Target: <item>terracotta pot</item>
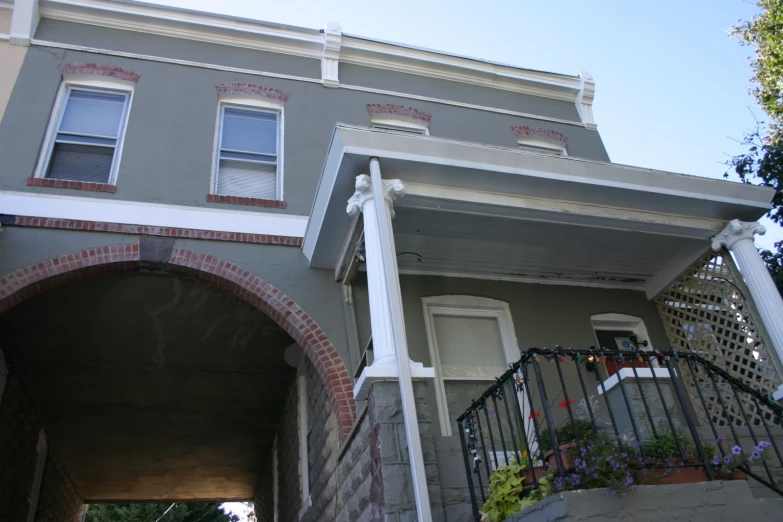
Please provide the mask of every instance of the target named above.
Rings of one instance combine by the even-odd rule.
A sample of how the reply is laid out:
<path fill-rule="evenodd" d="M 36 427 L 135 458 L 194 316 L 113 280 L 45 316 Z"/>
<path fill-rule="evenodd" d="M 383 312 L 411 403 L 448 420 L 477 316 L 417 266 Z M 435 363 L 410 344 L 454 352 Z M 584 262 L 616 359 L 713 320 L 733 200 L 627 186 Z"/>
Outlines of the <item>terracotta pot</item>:
<path fill-rule="evenodd" d="M 738 469 L 734 469 L 731 473 L 718 474 L 714 475 L 717 480 L 748 480 L 748 476 L 745 472 Z"/>
<path fill-rule="evenodd" d="M 535 466 L 531 469 L 524 470 L 523 478 L 525 485 L 534 485 L 534 475 L 537 482 L 539 480 L 546 474 L 546 469 L 542 466 Z"/>
<path fill-rule="evenodd" d="M 644 485 L 687 484 L 692 483 L 705 482 L 709 480 L 708 476 L 703 466 L 701 467 L 689 467 L 666 469 L 648 469 L 644 471 L 639 471 L 635 473 L 635 479 L 638 484 Z M 715 480 L 747 480 L 747 474 L 739 470 L 735 470 L 731 474 L 714 474 Z M 697 461 L 691 461 L 692 464 Z"/>
<path fill-rule="evenodd" d="M 574 452 L 570 451 L 578 445 L 573 440 L 572 442 L 561 444 L 559 446 L 559 452 L 564 468 L 567 469 L 571 467 L 571 460 Z M 547 462 L 549 468 L 557 469 L 558 468 L 556 456 L 554 450 L 549 450 L 544 456 Z"/>

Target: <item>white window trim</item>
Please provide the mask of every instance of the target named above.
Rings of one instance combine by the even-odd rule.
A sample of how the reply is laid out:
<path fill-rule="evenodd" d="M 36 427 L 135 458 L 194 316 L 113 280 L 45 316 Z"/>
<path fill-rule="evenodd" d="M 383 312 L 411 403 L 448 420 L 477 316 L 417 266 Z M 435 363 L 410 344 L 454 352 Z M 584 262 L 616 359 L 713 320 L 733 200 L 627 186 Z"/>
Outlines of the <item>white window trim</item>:
<path fill-rule="evenodd" d="M 468 381 L 472 380 L 481 381 L 491 381 L 491 378 L 481 378 L 469 377 L 463 378 L 455 377 L 443 378 L 435 333 L 434 320 L 434 315 L 447 315 L 463 317 L 494 318 L 498 321 L 503 348 L 507 363 L 511 364 L 519 360 L 520 352 L 508 303 L 501 301 L 482 297 L 459 295 L 427 297 L 422 299 L 425 324 L 429 351 L 432 365 L 435 371 L 435 378 L 434 382 L 438 414 L 442 436 L 452 436 L 452 428 L 449 416 L 444 381 L 449 380 Z"/>
<path fill-rule="evenodd" d="M 551 154 L 559 155 L 564 157 L 568 155 L 566 147 L 560 144 L 556 144 L 550 141 L 532 136 L 518 136 L 517 142 L 521 149 L 533 152 L 537 152 Z"/>
<path fill-rule="evenodd" d="M 284 197 L 284 143 L 285 127 L 284 104 L 271 100 L 232 95 L 225 95 L 218 98 L 217 111 L 213 149 L 212 166 L 210 180 L 210 194 L 217 195 L 217 185 L 220 150 L 222 139 L 223 107 L 232 107 L 240 109 L 258 110 L 278 113 L 279 120 L 278 129 L 276 174 L 276 200 L 283 201 Z"/>
<path fill-rule="evenodd" d="M 603 313 L 590 316 L 596 341 L 596 346 L 600 348 L 596 332 L 597 330 L 606 331 L 632 331 L 640 341 L 648 341 L 648 346 L 640 348 L 645 351 L 653 351 L 652 343 L 643 320 L 639 317 L 617 313 Z M 609 349 L 615 349 L 615 347 L 606 347 Z"/>
<path fill-rule="evenodd" d="M 404 119 L 392 117 L 387 115 L 382 117 L 373 115 L 371 117 L 371 128 L 387 131 L 394 131 L 419 134 L 424 135 L 430 135 L 427 124 L 420 124 Z"/>
<path fill-rule="evenodd" d="M 298 519 L 301 521 L 309 509 L 312 505 L 312 501 L 310 493 L 309 472 L 309 451 L 308 447 L 309 431 L 308 403 L 307 388 L 307 378 L 304 357 L 299 365 L 297 378 L 298 386 L 299 412 L 300 467 L 300 473 L 303 502 L 298 514 Z"/>
<path fill-rule="evenodd" d="M 48 454 L 48 442 L 44 431 L 40 429 L 36 450 L 37 454 L 35 462 L 35 469 L 29 499 L 29 508 L 27 522 L 34 522 L 39 501 L 45 466 Z"/>
<path fill-rule="evenodd" d="M 125 136 L 133 99 L 134 87 L 127 82 L 88 78 L 78 76 L 74 78 L 64 78 L 59 88 L 47 128 L 45 138 L 34 174 L 34 178 L 45 178 L 51 159 L 58 130 L 65 111 L 67 95 L 70 89 L 82 89 L 118 93 L 127 95 L 127 101 L 124 108 L 111 169 L 108 181 L 109 185 L 116 185 L 119 168 L 121 160 Z"/>

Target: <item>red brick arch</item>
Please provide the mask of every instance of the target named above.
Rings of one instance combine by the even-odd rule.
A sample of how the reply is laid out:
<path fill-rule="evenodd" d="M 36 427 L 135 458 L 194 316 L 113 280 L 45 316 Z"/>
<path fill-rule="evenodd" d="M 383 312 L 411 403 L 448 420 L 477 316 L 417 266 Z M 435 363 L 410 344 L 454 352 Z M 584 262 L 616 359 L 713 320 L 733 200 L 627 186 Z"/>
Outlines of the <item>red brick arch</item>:
<path fill-rule="evenodd" d="M 167 268 L 170 273 L 208 283 L 230 292 L 252 305 L 276 321 L 302 348 L 323 381 L 338 421 L 341 441 L 347 436 L 355 419 L 355 406 L 352 393 L 353 386 L 345 365 L 336 349 L 317 323 L 298 305 L 284 293 L 257 275 L 239 266 L 214 256 L 175 248 L 168 259 Z M 104 274 L 138 270 L 141 262 L 139 243 L 131 243 L 87 249 L 28 265 L 0 278 L 0 314 L 29 298 L 56 287 Z"/>

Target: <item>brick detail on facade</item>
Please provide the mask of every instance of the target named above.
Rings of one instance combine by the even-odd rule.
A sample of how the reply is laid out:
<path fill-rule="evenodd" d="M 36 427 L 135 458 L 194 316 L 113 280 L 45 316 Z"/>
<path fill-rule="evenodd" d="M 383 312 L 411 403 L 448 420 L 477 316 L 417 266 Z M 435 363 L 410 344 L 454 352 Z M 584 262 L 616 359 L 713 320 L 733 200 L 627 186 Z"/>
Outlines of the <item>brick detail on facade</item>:
<path fill-rule="evenodd" d="M 433 116 L 430 113 L 407 106 L 392 104 L 371 103 L 366 106 L 370 114 L 373 115 L 385 116 L 404 119 L 420 124 L 429 125 Z"/>
<path fill-rule="evenodd" d="M 533 137 L 545 140 L 554 143 L 563 147 L 567 147 L 568 143 L 568 139 L 566 135 L 560 132 L 541 127 L 519 126 L 511 126 L 511 131 L 518 137 Z"/>
<path fill-rule="evenodd" d="M 206 196 L 208 202 L 251 206 L 260 207 L 281 209 L 285 209 L 287 205 L 286 201 L 268 199 L 235 196 L 219 195 L 210 193 Z"/>
<path fill-rule="evenodd" d="M 254 513 L 256 518 L 259 522 L 274 521 L 274 490 L 272 466 L 272 452 L 271 447 L 265 459 L 258 477 L 258 488 L 254 496 L 253 501 Z"/>
<path fill-rule="evenodd" d="M 71 75 L 97 75 L 112 78 L 129 82 L 136 83 L 140 77 L 140 73 L 119 67 L 92 63 L 66 63 L 61 65 L 60 70 L 64 76 Z"/>
<path fill-rule="evenodd" d="M 216 88 L 219 95 L 233 95 L 264 99 L 276 101 L 284 104 L 288 101 L 289 94 L 278 89 L 256 84 L 233 82 L 231 83 L 224 83 L 216 84 Z"/>
<path fill-rule="evenodd" d="M 31 177 L 27 181 L 27 186 L 71 189 L 97 192 L 116 193 L 117 187 L 112 184 L 74 181 L 58 179 L 40 178 Z"/>
<path fill-rule="evenodd" d="M 265 244 L 300 247 L 302 243 L 302 238 L 296 237 L 259 234 L 241 233 L 178 228 L 135 225 L 91 221 L 71 220 L 22 216 L 13 216 L 4 220 L 3 226 L 14 226 L 61 229 L 152 236 L 219 241 L 236 242 L 258 244 Z"/>
<path fill-rule="evenodd" d="M 35 522 L 80 522 L 86 508 L 71 478 L 57 456 L 50 448 L 45 467 L 39 502 L 36 513 Z"/>
<path fill-rule="evenodd" d="M 232 293 L 257 308 L 275 321 L 301 346 L 325 386 L 326 396 L 337 421 L 340 441 L 348 435 L 355 417 L 355 405 L 352 392 L 353 385 L 344 362 L 329 339 L 317 323 L 297 304 L 284 293 L 257 275 L 231 263 L 210 255 L 174 248 L 167 265 L 171 273 L 208 283 Z M 136 242 L 88 249 L 32 264 L 0 277 L 0 314 L 29 298 L 74 280 L 84 279 L 102 274 L 138 270 L 140 263 L 140 249 Z"/>

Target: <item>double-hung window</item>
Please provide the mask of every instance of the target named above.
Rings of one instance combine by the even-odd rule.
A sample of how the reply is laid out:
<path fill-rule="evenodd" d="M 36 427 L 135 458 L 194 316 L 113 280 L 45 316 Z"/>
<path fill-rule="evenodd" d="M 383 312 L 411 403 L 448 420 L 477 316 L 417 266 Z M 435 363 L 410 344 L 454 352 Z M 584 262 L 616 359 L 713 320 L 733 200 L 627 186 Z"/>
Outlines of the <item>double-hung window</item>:
<path fill-rule="evenodd" d="M 507 370 L 509 364 L 518 360 L 520 356 L 508 303 L 481 297 L 452 295 L 422 298 L 430 354 L 435 373 L 435 391 L 442 436 L 450 436 L 457 416 L 498 377 Z"/>
<path fill-rule="evenodd" d="M 130 93 L 66 86 L 52 138 L 50 138 L 41 177 L 73 181 L 115 184 L 121 146 L 128 110 Z"/>
<path fill-rule="evenodd" d="M 247 197 L 265 199 L 282 199 L 282 193 L 280 179 L 281 166 L 280 161 L 281 111 L 266 110 L 228 105 L 221 105 L 220 110 L 220 130 L 213 190 L 216 195 Z"/>

